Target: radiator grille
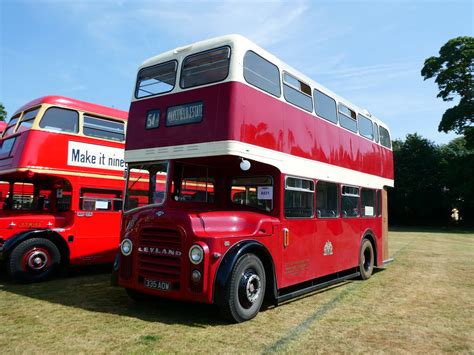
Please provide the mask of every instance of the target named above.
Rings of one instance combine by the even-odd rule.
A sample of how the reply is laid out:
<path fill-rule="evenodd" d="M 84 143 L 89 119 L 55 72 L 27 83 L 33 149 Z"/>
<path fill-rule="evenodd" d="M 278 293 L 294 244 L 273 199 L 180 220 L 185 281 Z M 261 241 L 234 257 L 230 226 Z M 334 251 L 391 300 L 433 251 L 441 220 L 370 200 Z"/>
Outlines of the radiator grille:
<path fill-rule="evenodd" d="M 181 272 L 182 246 L 183 236 L 179 230 L 161 228 L 147 227 L 140 230 L 139 242 L 138 265 L 139 279 L 150 279 L 162 281 L 168 281 L 172 283 L 174 290 L 179 289 L 179 283 Z"/>

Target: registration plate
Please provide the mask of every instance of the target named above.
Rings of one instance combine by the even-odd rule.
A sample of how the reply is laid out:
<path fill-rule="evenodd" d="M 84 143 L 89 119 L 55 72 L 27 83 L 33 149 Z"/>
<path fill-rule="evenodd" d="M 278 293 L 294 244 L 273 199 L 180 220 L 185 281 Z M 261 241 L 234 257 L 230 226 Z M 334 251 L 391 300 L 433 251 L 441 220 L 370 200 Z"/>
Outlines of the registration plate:
<path fill-rule="evenodd" d="M 165 291 L 169 291 L 171 288 L 171 283 L 166 281 L 162 281 L 146 279 L 144 281 L 144 286 L 148 288 L 160 290 Z"/>

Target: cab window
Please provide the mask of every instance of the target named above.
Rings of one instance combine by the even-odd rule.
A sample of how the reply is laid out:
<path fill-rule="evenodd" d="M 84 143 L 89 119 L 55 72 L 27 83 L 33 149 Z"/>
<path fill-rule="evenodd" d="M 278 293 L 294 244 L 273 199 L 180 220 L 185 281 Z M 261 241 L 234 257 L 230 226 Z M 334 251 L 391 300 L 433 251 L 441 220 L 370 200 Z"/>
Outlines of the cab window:
<path fill-rule="evenodd" d="M 271 177 L 267 176 L 256 176 L 252 177 L 236 177 L 231 179 L 231 200 L 234 204 L 247 206 L 265 211 L 271 211 L 273 208 L 273 181 Z"/>

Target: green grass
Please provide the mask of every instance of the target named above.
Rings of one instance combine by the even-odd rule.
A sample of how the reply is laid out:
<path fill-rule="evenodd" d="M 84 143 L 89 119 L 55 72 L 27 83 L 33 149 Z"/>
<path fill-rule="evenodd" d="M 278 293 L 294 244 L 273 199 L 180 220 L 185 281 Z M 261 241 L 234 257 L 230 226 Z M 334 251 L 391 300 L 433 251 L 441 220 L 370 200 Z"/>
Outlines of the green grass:
<path fill-rule="evenodd" d="M 84 269 L 74 272 L 69 277 L 40 284 L 18 285 L 10 283 L 4 276 L 0 277 L 0 348 L 2 353 L 101 353 L 240 352 L 260 353 L 273 352 L 306 353 L 323 352 L 394 352 L 425 353 L 454 352 L 474 353 L 474 233 L 414 232 L 404 231 L 390 232 L 390 253 L 396 260 L 384 270 L 376 273 L 367 281 L 350 281 L 260 313 L 254 320 L 240 324 L 228 324 L 220 318 L 218 310 L 212 306 L 162 300 L 155 303 L 137 304 L 130 300 L 122 289 L 111 287 L 106 269 L 98 270 Z"/>

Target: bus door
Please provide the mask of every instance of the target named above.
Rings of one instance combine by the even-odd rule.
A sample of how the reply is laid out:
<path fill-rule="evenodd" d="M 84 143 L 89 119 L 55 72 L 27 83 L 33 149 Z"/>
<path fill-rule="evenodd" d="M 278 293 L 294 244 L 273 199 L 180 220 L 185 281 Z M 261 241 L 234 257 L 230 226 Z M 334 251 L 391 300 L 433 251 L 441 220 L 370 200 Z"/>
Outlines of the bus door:
<path fill-rule="evenodd" d="M 74 243 L 74 254 L 80 255 L 80 259 L 75 261 L 75 263 L 105 262 L 112 261 L 118 247 L 121 221 L 122 197 L 122 192 L 118 190 L 114 190 L 95 188 L 81 188 L 80 193 L 79 208 L 75 213 L 75 223 L 76 235 Z"/>
<path fill-rule="evenodd" d="M 278 287 L 284 287 L 314 278 L 317 266 L 314 253 L 316 232 L 314 201 L 314 181 L 310 180 L 293 177 L 286 177 L 284 191 L 284 215 L 282 235 L 282 248 L 281 283 Z"/>

